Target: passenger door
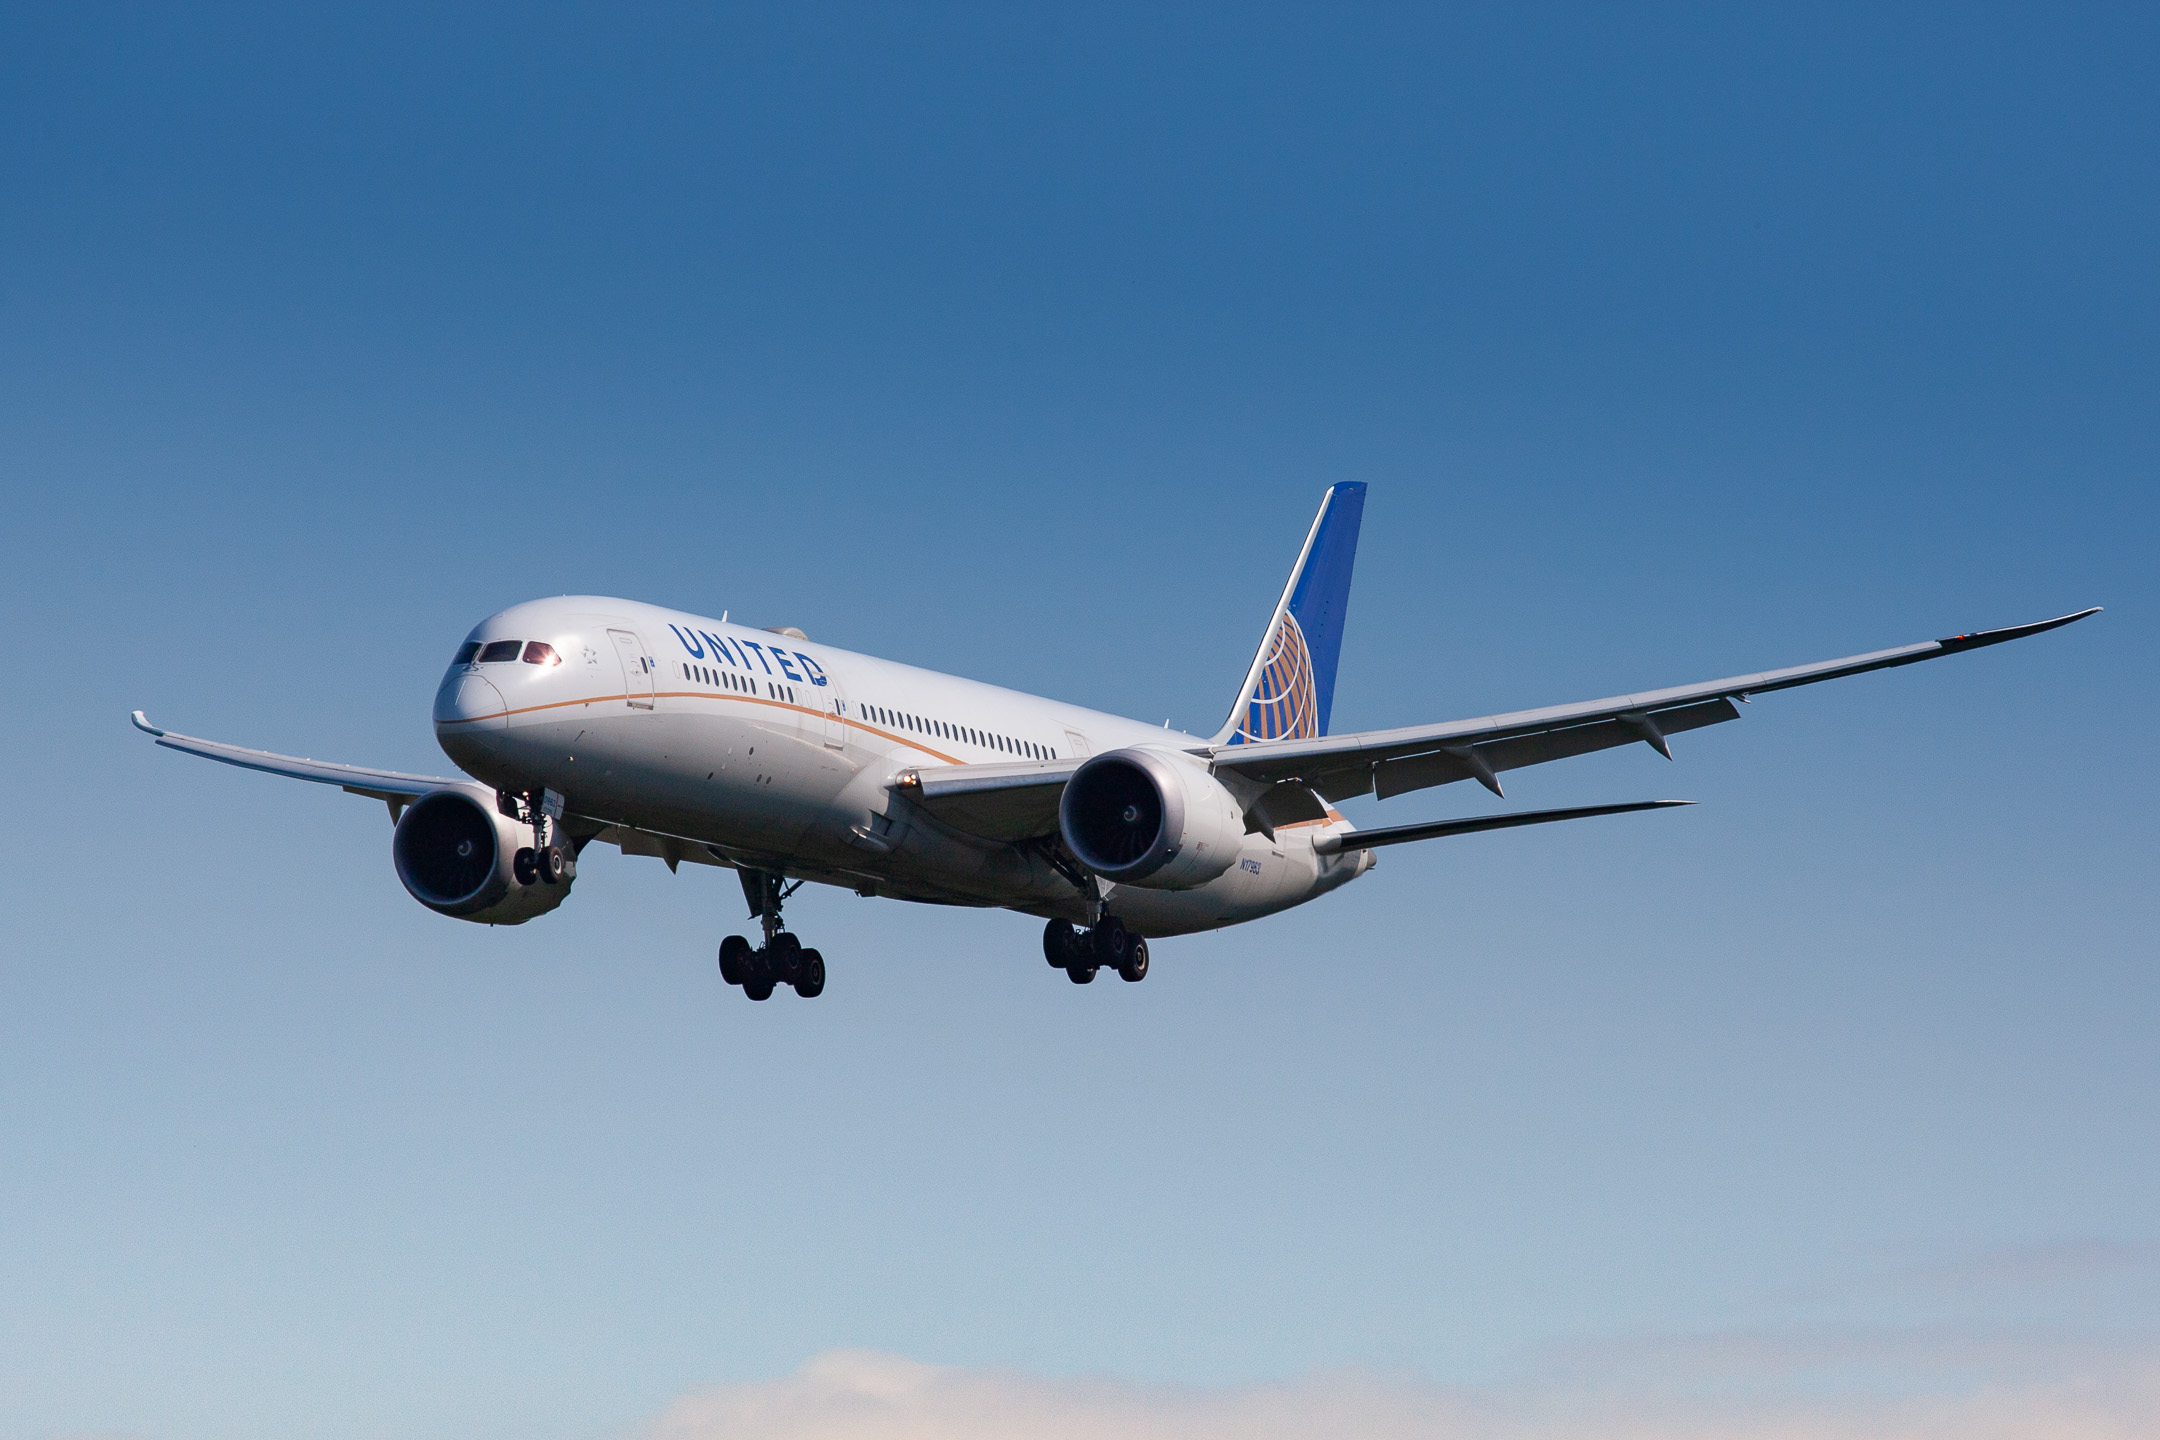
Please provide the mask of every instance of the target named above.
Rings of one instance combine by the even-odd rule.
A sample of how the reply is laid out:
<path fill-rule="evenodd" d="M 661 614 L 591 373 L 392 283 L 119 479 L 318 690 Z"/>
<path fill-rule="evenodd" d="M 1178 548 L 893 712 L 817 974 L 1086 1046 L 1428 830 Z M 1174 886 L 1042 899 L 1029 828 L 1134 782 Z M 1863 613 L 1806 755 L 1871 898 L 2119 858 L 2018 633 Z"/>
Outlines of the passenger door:
<path fill-rule="evenodd" d="M 608 631 L 624 673 L 626 703 L 633 708 L 652 709 L 654 688 L 651 665 L 641 640 L 632 632 L 612 628 Z"/>
<path fill-rule="evenodd" d="M 847 741 L 847 728 L 843 717 L 847 714 L 845 698 L 836 680 L 832 680 L 821 693 L 823 740 L 827 747 L 837 750 L 845 748 Z"/>

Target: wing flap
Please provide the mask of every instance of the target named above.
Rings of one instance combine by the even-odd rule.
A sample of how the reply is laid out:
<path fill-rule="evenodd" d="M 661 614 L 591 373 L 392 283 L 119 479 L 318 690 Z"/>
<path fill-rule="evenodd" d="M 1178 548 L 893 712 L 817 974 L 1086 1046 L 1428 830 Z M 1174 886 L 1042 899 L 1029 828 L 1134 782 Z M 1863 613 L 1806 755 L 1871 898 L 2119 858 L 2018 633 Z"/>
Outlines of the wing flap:
<path fill-rule="evenodd" d="M 1413 790 L 1481 777 L 1472 756 L 1493 774 L 1624 745 L 1650 742 L 1641 722 L 1615 719 L 1533 733 L 1468 747 L 1466 756 L 1445 750 L 1379 763 L 1374 767 L 1373 792 L 1381 800 Z M 1739 718 L 1740 713 L 1731 700 L 1723 697 L 1691 705 L 1635 713 L 1650 721 L 1657 735 L 1665 736 Z"/>

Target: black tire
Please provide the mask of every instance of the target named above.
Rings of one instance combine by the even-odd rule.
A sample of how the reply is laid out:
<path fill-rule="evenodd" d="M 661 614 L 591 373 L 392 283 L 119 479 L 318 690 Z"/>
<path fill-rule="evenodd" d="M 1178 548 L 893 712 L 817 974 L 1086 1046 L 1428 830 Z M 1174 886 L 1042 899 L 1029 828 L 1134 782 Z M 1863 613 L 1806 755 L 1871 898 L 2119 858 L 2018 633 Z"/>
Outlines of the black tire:
<path fill-rule="evenodd" d="M 793 982 L 794 988 L 799 996 L 806 999 L 815 998 L 823 992 L 826 978 L 825 966 L 820 952 L 814 948 L 801 951 L 797 975 Z"/>
<path fill-rule="evenodd" d="M 1110 917 L 1095 927 L 1091 934 L 1094 952 L 1091 962 L 1106 968 L 1121 969 L 1128 959 L 1133 938 L 1119 919 Z"/>
<path fill-rule="evenodd" d="M 1120 966 L 1118 972 L 1124 981 L 1136 983 L 1144 979 L 1148 973 L 1149 953 L 1146 940 L 1135 936 L 1131 941 L 1126 962 Z"/>
<path fill-rule="evenodd" d="M 1080 944 L 1079 936 L 1070 922 L 1062 919 L 1053 919 L 1046 925 L 1043 941 L 1044 955 L 1051 968 L 1066 969 L 1078 955 Z"/>
<path fill-rule="evenodd" d="M 749 974 L 751 947 L 743 936 L 732 935 L 725 938 L 720 944 L 718 956 L 719 969 L 725 983 L 734 986 L 741 986 Z"/>
<path fill-rule="evenodd" d="M 1066 973 L 1073 984 L 1082 985 L 1092 983 L 1096 976 L 1098 967 L 1093 964 L 1076 964 L 1067 968 Z"/>
<path fill-rule="evenodd" d="M 748 994 L 753 988 L 761 987 L 766 995 L 770 994 L 778 979 L 770 952 L 766 949 L 756 949 L 749 952 L 744 964 L 743 987 Z M 753 998 L 765 998 L 754 994 Z"/>
<path fill-rule="evenodd" d="M 754 979 L 743 984 L 743 992 L 750 1000 L 761 1002 L 770 998 L 774 991 L 774 982 L 769 979 L 758 980 Z"/>
<path fill-rule="evenodd" d="M 538 883 L 538 872 L 535 851 L 529 847 L 518 849 L 513 858 L 513 874 L 520 885 L 529 886 Z"/>
<path fill-rule="evenodd" d="M 544 883 L 554 885 L 562 883 L 566 877 L 567 863 L 564 852 L 560 846 L 550 844 L 536 853 L 536 868 L 539 879 Z"/>
<path fill-rule="evenodd" d="M 779 932 L 767 947 L 771 975 L 778 981 L 792 984 L 797 979 L 804 951 L 797 937 L 788 932 Z"/>

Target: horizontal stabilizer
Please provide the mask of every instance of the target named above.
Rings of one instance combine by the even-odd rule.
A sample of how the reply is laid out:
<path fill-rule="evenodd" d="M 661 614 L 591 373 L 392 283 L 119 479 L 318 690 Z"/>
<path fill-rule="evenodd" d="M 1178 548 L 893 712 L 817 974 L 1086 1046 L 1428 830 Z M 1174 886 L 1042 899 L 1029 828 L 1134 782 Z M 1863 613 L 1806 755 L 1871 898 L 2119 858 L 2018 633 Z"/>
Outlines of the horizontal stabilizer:
<path fill-rule="evenodd" d="M 1315 838 L 1315 853 L 1328 854 L 1501 829 L 1591 817 L 1691 805 L 1691 801 L 1651 801 L 1564 808 L 1446 821 L 1437 821 L 1368 830 L 1330 833 Z"/>

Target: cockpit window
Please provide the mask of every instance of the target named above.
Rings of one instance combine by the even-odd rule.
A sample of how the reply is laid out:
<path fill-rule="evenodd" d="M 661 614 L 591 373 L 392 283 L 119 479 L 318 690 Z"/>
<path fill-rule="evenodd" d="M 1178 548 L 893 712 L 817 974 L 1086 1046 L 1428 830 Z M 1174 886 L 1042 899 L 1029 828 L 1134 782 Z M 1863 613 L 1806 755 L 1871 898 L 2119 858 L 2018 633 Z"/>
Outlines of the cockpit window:
<path fill-rule="evenodd" d="M 461 666 L 473 663 L 481 649 L 479 642 L 468 641 L 461 645 L 457 651 L 453 662 L 453 666 Z"/>
<path fill-rule="evenodd" d="M 480 663 L 490 663 L 518 660 L 523 642 L 512 640 L 489 642 L 481 651 L 478 657 Z"/>
<path fill-rule="evenodd" d="M 525 644 L 522 657 L 525 663 L 551 666 L 561 663 L 560 657 L 551 645 L 544 642 L 532 641 Z"/>

